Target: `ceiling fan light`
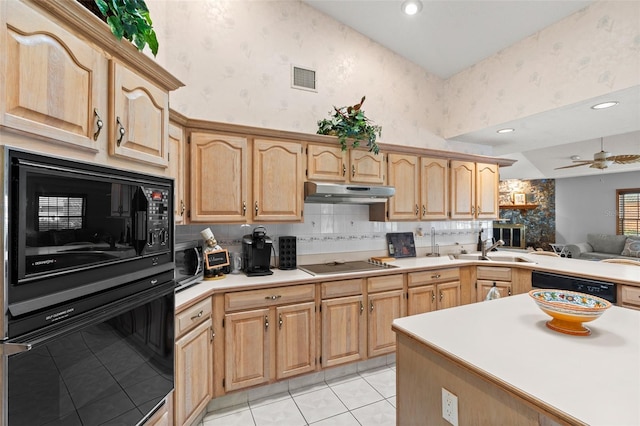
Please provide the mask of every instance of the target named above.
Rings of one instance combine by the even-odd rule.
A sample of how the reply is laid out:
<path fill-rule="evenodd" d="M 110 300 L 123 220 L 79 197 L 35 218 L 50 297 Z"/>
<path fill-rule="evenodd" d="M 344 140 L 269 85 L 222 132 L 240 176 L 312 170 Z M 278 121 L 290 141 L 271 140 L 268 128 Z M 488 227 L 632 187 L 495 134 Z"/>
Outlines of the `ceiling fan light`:
<path fill-rule="evenodd" d="M 516 130 L 513 128 L 505 128 L 497 130 L 497 133 L 501 134 L 514 132 Z"/>
<path fill-rule="evenodd" d="M 615 106 L 619 104 L 619 102 L 617 101 L 608 101 L 606 102 L 598 103 L 598 104 L 591 106 L 591 109 L 597 110 L 609 108 Z"/>
<path fill-rule="evenodd" d="M 422 8 L 422 4 L 420 0 L 405 0 L 402 4 L 401 8 L 404 13 L 411 16 L 416 14 L 420 12 Z"/>

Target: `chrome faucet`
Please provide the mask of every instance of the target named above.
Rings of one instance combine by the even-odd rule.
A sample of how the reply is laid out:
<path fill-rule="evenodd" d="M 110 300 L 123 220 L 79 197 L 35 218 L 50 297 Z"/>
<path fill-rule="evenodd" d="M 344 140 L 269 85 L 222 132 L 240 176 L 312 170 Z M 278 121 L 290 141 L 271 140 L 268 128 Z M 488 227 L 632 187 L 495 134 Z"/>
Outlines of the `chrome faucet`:
<path fill-rule="evenodd" d="M 503 246 L 505 244 L 503 240 L 499 240 L 495 242 L 495 243 L 488 247 L 487 246 L 487 242 L 491 240 L 487 239 L 482 245 L 482 250 L 481 259 L 484 260 L 490 260 L 487 255 L 488 252 L 499 246 Z"/>

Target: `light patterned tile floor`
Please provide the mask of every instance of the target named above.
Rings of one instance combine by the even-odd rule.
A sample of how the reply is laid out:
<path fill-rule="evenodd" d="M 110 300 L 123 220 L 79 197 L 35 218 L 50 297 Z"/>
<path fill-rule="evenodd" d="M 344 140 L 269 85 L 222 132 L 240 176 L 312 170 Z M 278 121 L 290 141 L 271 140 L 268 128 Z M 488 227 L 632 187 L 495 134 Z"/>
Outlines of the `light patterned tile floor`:
<path fill-rule="evenodd" d="M 386 366 L 319 383 L 309 387 L 268 396 L 256 401 L 207 413 L 199 426 L 267 426 L 271 425 L 286 426 L 395 426 L 395 406 L 396 402 L 395 391 L 395 366 Z"/>

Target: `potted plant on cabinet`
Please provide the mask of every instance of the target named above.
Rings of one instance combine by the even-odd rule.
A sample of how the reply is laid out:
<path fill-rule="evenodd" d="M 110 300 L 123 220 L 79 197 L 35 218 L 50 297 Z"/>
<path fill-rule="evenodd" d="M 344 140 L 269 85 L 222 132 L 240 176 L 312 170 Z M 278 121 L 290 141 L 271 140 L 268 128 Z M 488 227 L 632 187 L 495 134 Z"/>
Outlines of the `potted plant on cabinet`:
<path fill-rule="evenodd" d="M 352 146 L 354 148 L 359 146 L 361 141 L 366 141 L 370 151 L 379 154 L 379 148 L 376 142 L 376 137 L 381 136 L 382 126 L 375 125 L 365 115 L 362 106 L 366 98 L 364 95 L 359 103 L 352 106 L 338 108 L 334 106 L 334 111 L 330 119 L 323 119 L 318 121 L 318 129 L 317 134 L 330 135 L 337 136 L 341 144 L 343 152 L 347 150 L 347 139 L 353 139 Z"/>
<path fill-rule="evenodd" d="M 144 0 L 77 0 L 84 6 L 107 23 L 115 37 L 119 39 L 124 38 L 131 41 L 141 52 L 147 44 L 155 57 L 157 55 L 158 45 L 156 34 L 152 26 L 152 22 L 147 5 Z"/>

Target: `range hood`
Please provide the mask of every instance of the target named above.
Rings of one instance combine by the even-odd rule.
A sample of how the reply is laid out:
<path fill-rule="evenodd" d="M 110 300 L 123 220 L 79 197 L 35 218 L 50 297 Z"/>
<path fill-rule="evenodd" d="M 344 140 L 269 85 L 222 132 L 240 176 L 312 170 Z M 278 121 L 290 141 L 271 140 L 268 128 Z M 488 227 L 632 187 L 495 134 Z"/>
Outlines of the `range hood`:
<path fill-rule="evenodd" d="M 305 202 L 312 203 L 341 204 L 366 204 L 383 203 L 389 198 L 395 194 L 395 188 L 390 186 L 375 186 L 348 184 L 325 183 L 319 182 L 305 182 Z"/>

